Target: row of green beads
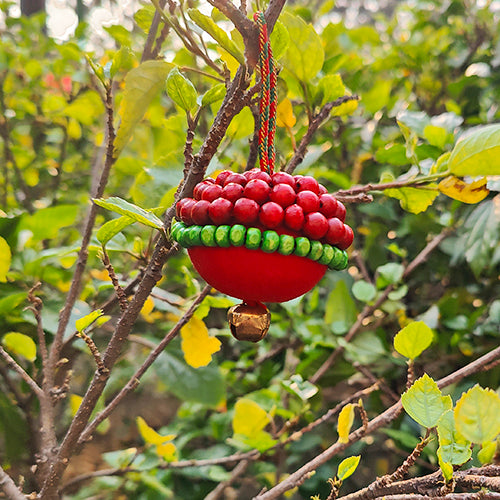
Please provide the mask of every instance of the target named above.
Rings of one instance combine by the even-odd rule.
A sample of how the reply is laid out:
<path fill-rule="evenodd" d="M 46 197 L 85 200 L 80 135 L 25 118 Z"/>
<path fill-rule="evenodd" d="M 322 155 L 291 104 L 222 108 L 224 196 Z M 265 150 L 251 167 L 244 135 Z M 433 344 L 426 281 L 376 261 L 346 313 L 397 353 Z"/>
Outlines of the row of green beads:
<path fill-rule="evenodd" d="M 283 255 L 295 255 L 308 258 L 335 270 L 341 270 L 347 267 L 347 253 L 333 246 L 316 241 L 312 241 L 305 237 L 295 237 L 285 234 L 279 235 L 276 231 L 270 230 L 262 231 L 255 227 L 248 228 L 238 224 L 232 226 L 226 225 L 217 226 L 213 225 L 200 226 L 196 225 L 188 226 L 181 222 L 175 222 L 172 227 L 172 237 L 184 247 L 200 246 L 217 247 L 244 246 L 249 249 L 259 249 L 267 253 L 278 252 Z"/>

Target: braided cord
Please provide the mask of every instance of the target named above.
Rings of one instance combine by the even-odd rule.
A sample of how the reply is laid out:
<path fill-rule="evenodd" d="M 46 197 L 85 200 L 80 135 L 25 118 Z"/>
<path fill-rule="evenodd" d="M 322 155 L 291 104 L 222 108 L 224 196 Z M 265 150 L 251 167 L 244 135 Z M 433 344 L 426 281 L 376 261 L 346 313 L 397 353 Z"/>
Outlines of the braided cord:
<path fill-rule="evenodd" d="M 273 57 L 265 18 L 263 12 L 258 12 L 254 14 L 254 19 L 259 28 L 259 65 L 261 80 L 261 87 L 259 113 L 259 123 L 258 146 L 260 169 L 272 174 L 274 170 L 275 160 L 275 153 L 274 142 L 276 123 L 277 97 L 277 79 Z"/>

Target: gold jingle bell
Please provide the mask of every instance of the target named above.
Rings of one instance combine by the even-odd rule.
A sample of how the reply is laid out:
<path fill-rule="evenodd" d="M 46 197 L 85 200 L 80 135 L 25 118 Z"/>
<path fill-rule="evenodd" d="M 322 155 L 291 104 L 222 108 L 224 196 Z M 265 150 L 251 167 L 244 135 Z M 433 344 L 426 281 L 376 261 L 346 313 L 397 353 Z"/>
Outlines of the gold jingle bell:
<path fill-rule="evenodd" d="M 232 335 L 238 340 L 257 342 L 263 339 L 267 333 L 270 325 L 271 316 L 269 310 L 263 304 L 255 303 L 251 305 L 244 303 L 231 307 L 228 311 L 228 320 Z"/>

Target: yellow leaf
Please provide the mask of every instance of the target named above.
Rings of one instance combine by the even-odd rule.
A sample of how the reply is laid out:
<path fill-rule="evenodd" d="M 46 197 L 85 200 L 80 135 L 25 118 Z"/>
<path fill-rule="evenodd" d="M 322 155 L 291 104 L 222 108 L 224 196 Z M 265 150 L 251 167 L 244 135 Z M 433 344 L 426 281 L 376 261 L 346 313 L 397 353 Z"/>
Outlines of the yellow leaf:
<path fill-rule="evenodd" d="M 192 367 L 197 368 L 208 365 L 212 358 L 212 354 L 219 351 L 221 343 L 218 339 L 209 335 L 207 327 L 202 320 L 196 317 L 192 317 L 190 321 L 181 329 L 181 347 L 183 351 L 186 362 Z"/>
<path fill-rule="evenodd" d="M 149 426 L 143 418 L 139 416 L 136 419 L 136 421 L 140 435 L 147 444 L 159 445 L 163 445 L 169 441 L 170 441 L 176 437 L 174 434 L 163 436 L 156 432 L 153 428 Z"/>
<path fill-rule="evenodd" d="M 293 113 L 292 102 L 287 98 L 286 98 L 280 102 L 277 107 L 277 116 L 276 125 L 280 127 L 292 128 L 296 123 L 296 118 Z"/>
<path fill-rule="evenodd" d="M 471 204 L 479 203 L 481 201 L 490 193 L 486 186 L 487 181 L 486 176 L 469 184 L 454 176 L 448 176 L 439 183 L 438 187 L 441 192 L 446 195 L 461 202 Z"/>
<path fill-rule="evenodd" d="M 240 398 L 235 405 L 235 410 L 232 423 L 234 434 L 240 434 L 249 437 L 253 437 L 259 432 L 263 430 L 270 421 L 269 415 L 255 402 L 246 398 Z"/>
<path fill-rule="evenodd" d="M 144 303 L 142 308 L 140 312 L 143 317 L 147 322 L 151 323 L 155 320 L 154 319 L 151 314 L 155 306 L 152 298 L 148 297 Z"/>
<path fill-rule="evenodd" d="M 6 276 L 8 271 L 10 267 L 11 261 L 12 256 L 10 248 L 8 244 L 4 238 L 0 236 L 0 282 L 6 282 Z"/>
<path fill-rule="evenodd" d="M 75 394 L 71 394 L 70 397 L 70 408 L 71 414 L 74 418 L 80 406 L 83 399 L 83 397 Z"/>
<path fill-rule="evenodd" d="M 156 447 L 156 453 L 160 456 L 166 461 L 175 461 L 176 459 L 176 446 L 172 443 L 170 442 L 162 444 L 158 444 Z"/>
<path fill-rule="evenodd" d="M 339 435 L 339 443 L 347 443 L 349 434 L 354 420 L 355 409 L 355 405 L 351 403 L 346 405 L 341 411 L 338 418 L 337 431 Z"/>
<path fill-rule="evenodd" d="M 95 279 L 102 281 L 111 281 L 111 280 L 107 271 L 103 269 L 103 270 L 92 269 L 89 274 Z"/>

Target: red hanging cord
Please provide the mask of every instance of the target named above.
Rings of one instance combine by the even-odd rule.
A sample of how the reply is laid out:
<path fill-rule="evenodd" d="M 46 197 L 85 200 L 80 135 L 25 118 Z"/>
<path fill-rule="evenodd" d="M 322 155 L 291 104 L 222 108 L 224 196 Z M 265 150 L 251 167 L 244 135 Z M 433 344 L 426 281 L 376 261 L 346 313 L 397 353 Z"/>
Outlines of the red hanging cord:
<path fill-rule="evenodd" d="M 254 19 L 259 28 L 259 59 L 258 64 L 260 72 L 261 82 L 261 87 L 259 111 L 259 123 L 258 146 L 260 169 L 272 174 L 274 170 L 275 160 L 275 153 L 274 142 L 276 123 L 277 97 L 277 79 L 265 17 L 261 11 L 254 14 Z"/>

